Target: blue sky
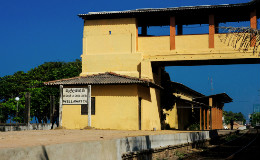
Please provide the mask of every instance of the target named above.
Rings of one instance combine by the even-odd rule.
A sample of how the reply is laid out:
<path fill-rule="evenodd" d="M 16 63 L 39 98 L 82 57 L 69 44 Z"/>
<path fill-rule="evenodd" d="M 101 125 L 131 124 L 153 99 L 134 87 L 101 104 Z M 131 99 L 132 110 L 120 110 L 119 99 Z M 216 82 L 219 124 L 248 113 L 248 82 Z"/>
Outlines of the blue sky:
<path fill-rule="evenodd" d="M 10 75 L 17 71 L 21 70 L 26 72 L 32 68 L 49 61 L 72 61 L 80 57 L 82 50 L 82 42 L 83 20 L 77 17 L 78 14 L 96 11 L 103 11 L 126 10 L 140 8 L 157 8 L 200 5 L 214 5 L 219 4 L 242 3 L 250 1 L 248 0 L 156 0 L 133 0 L 129 1 L 115 0 L 43 0 L 0 0 L 0 76 Z M 182 83 L 206 95 L 225 92 L 233 98 L 234 102 L 226 105 L 225 110 L 231 110 L 235 112 L 240 111 L 246 115 L 252 111 L 252 107 L 254 103 L 260 103 L 260 88 L 259 84 L 260 76 L 260 64 L 255 65 L 236 65 L 214 66 L 178 67 L 167 67 L 167 70 L 170 74 L 172 80 Z M 214 91 L 211 91 L 210 79 L 212 78 Z"/>

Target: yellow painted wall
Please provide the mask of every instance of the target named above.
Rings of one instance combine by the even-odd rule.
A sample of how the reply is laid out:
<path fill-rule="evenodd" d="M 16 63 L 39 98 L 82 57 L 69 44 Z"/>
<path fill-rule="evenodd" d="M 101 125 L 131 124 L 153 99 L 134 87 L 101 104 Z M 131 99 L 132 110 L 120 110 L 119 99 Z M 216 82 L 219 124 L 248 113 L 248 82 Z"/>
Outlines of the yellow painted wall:
<path fill-rule="evenodd" d="M 115 54 L 95 55 L 82 55 L 82 71 L 81 76 L 107 72 L 113 72 L 124 75 L 127 75 L 139 78 L 140 74 L 141 64 L 141 54 L 136 54 L 132 53 L 134 54 Z"/>
<path fill-rule="evenodd" d="M 135 53 L 136 51 L 136 22 L 135 18 L 124 18 L 122 19 L 116 19 L 94 20 L 89 20 L 85 21 L 83 35 L 83 54 L 106 54 L 113 53 L 111 54 L 119 53 L 117 54 L 128 53 Z"/>
<path fill-rule="evenodd" d="M 226 34 L 215 34 L 214 38 L 214 42 L 215 48 L 209 48 L 209 34 L 201 34 L 199 35 L 179 35 L 175 37 L 175 41 L 176 49 L 174 50 L 170 50 L 170 40 L 169 36 L 142 37 L 139 37 L 138 40 L 139 51 L 142 53 L 145 60 L 156 61 L 165 61 L 188 60 L 196 60 L 219 59 L 230 59 L 251 58 L 259 58 L 259 55 L 252 53 L 252 48 L 245 52 L 243 51 L 239 51 L 238 48 L 234 48 L 223 41 Z"/>
<path fill-rule="evenodd" d="M 140 97 L 142 98 L 141 111 L 142 109 L 141 118 L 141 129 L 144 130 L 153 130 L 154 128 L 157 130 L 161 130 L 160 116 L 159 112 L 160 108 L 160 99 L 159 94 L 160 96 L 160 91 L 156 89 L 139 86 L 138 89 L 139 98 Z"/>
<path fill-rule="evenodd" d="M 169 124 L 171 128 L 178 129 L 186 129 L 185 126 L 186 128 L 188 124 L 191 123 L 189 117 L 190 119 L 192 109 L 192 105 L 190 104 L 184 103 L 180 101 L 177 100 L 172 109 L 167 111 L 168 110 L 164 110 L 164 113 L 166 113 L 166 118 L 165 122 Z M 179 98 L 187 100 L 189 101 L 193 101 L 191 100 L 197 96 L 192 95 L 194 94 L 192 93 L 181 89 L 177 89 L 178 91 L 178 93 L 172 93 L 177 97 L 181 97 Z M 191 107 L 189 108 L 177 108 L 179 107 Z"/>
<path fill-rule="evenodd" d="M 141 97 L 142 98 L 141 109 L 141 122 L 142 130 L 153 130 L 155 127 L 157 131 L 161 129 L 159 112 L 158 113 L 159 101 L 159 92 L 149 88 L 135 85 L 101 85 L 97 86 L 92 86 L 92 97 L 95 97 L 96 100 L 95 105 L 95 115 L 92 115 L 92 126 L 99 129 L 107 129 L 130 130 L 139 130 L 138 105 L 138 98 Z M 81 129 L 86 127 L 88 123 L 88 115 L 81 115 L 81 105 L 64 105 L 62 113 L 62 124 L 65 128 L 70 129 Z"/>
<path fill-rule="evenodd" d="M 164 109 L 164 113 L 166 113 L 166 118 L 165 122 L 171 126 L 169 127 L 175 129 L 179 129 L 178 126 L 178 120 L 177 107 L 176 103 L 175 103 L 172 109 L 167 111 L 165 110 Z"/>
<path fill-rule="evenodd" d="M 150 51 L 154 52 L 155 51 L 160 52 L 164 50 L 169 51 L 170 49 L 170 37 L 168 36 L 154 36 L 152 37 L 138 37 L 138 51 L 143 52 Z"/>
<path fill-rule="evenodd" d="M 101 73 L 108 72 L 114 72 L 119 74 L 132 76 L 140 78 L 140 73 L 142 56 L 140 53 L 136 53 L 136 22 L 135 18 L 124 18 L 122 19 L 117 19 L 95 20 L 86 20 L 84 25 L 83 38 L 82 66 L 82 71 L 81 76 Z"/>
<path fill-rule="evenodd" d="M 92 97 L 95 97 L 96 101 L 95 115 L 92 115 L 92 126 L 96 128 L 103 129 L 109 129 L 132 130 L 138 130 L 138 91 L 136 85 L 100 85 L 98 86 L 92 86 Z M 81 115 L 81 105 L 64 105 L 62 113 L 62 122 L 64 127 L 68 129 L 81 129 L 87 126 L 88 122 L 88 115 Z"/>

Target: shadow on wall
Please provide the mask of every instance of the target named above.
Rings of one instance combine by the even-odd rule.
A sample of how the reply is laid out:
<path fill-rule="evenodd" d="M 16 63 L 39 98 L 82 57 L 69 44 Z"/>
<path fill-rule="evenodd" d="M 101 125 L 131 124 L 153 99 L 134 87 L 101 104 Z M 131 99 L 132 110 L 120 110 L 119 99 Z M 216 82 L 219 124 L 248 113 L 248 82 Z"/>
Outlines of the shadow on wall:
<path fill-rule="evenodd" d="M 149 136 L 141 136 L 139 137 L 134 137 L 126 138 L 126 152 L 131 152 L 143 150 L 151 149 L 151 141 Z"/>
<path fill-rule="evenodd" d="M 44 154 L 40 156 L 40 159 L 43 160 L 49 160 L 49 159 L 45 146 L 42 146 L 43 153 Z"/>
<path fill-rule="evenodd" d="M 151 141 L 149 136 L 142 136 L 140 137 L 136 137 L 126 138 L 126 151 L 128 152 L 132 152 L 146 150 L 152 149 L 151 146 Z M 137 157 L 136 156 L 137 160 L 152 160 L 152 154 L 150 153 L 145 153 L 143 154 L 139 154 Z M 130 141 L 128 140 L 131 139 Z"/>

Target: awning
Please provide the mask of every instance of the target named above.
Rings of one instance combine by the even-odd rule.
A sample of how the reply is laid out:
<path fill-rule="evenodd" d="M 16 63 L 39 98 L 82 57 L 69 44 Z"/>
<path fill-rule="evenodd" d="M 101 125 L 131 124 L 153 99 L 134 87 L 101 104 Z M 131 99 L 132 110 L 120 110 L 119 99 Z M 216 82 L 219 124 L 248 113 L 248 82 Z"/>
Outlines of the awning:
<path fill-rule="evenodd" d="M 44 85 L 52 86 L 65 85 L 69 86 L 74 85 L 121 85 L 138 84 L 143 86 L 161 89 L 164 89 L 159 85 L 155 84 L 152 80 L 138 78 L 122 75 L 117 74 L 112 72 L 105 72 L 107 73 L 103 73 L 92 75 L 82 76 L 65 79 L 56 80 L 52 81 L 44 82 Z"/>
<path fill-rule="evenodd" d="M 202 97 L 194 98 L 193 100 L 198 102 L 207 103 L 208 105 L 209 101 L 209 98 L 213 98 L 213 100 L 218 102 L 221 103 L 229 103 L 233 101 L 233 99 L 229 97 L 226 93 L 221 93 L 219 94 L 211 95 Z"/>

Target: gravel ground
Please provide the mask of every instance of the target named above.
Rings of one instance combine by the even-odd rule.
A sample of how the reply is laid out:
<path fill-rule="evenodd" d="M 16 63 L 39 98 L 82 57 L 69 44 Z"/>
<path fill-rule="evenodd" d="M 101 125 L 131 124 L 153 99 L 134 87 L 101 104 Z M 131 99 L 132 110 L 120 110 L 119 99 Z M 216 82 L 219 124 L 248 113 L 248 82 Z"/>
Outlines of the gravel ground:
<path fill-rule="evenodd" d="M 106 130 L 97 130 L 93 129 L 87 130 L 72 130 L 60 129 L 57 129 L 53 130 L 38 130 L 20 131 L 0 132 L 0 148 L 10 148 L 23 147 L 34 146 L 45 145 L 65 143 L 72 142 L 79 142 L 90 141 L 105 140 L 121 138 L 126 137 L 140 136 L 147 135 L 170 134 L 188 132 L 188 131 L 165 130 L 159 131 L 140 131 Z"/>

